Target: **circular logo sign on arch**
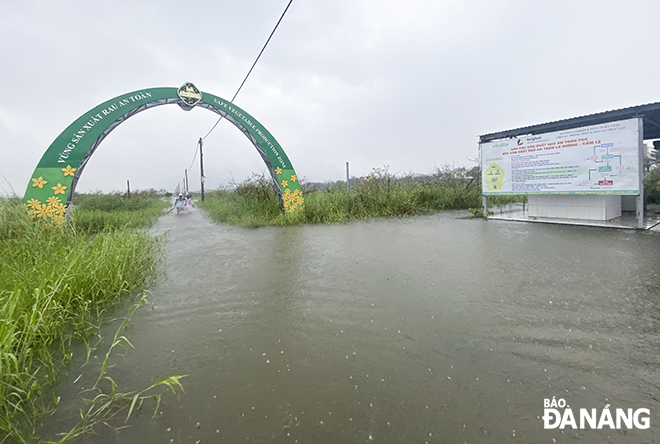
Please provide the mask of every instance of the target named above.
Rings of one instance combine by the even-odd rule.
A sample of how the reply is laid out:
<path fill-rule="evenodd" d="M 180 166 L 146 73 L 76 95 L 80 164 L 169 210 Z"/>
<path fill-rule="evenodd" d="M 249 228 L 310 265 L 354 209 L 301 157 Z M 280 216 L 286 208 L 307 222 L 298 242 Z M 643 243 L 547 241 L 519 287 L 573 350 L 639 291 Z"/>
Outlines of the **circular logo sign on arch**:
<path fill-rule="evenodd" d="M 195 106 L 202 98 L 202 94 L 192 83 L 188 82 L 180 87 L 177 91 L 179 98 L 187 105 L 191 107 Z"/>

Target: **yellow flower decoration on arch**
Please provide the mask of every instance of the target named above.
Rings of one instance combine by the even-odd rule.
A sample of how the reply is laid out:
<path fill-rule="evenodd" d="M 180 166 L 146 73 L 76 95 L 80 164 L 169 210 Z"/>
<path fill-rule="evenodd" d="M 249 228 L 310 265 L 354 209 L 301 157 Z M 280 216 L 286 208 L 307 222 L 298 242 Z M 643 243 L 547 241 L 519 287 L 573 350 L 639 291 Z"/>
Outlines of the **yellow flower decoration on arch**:
<path fill-rule="evenodd" d="M 33 181 L 33 187 L 38 187 L 41 189 L 43 189 L 43 185 L 47 184 L 47 181 L 44 180 L 42 176 L 38 177 L 40 178 L 34 178 L 30 179 Z"/>
<path fill-rule="evenodd" d="M 57 203 L 59 204 L 54 204 L 52 205 L 53 211 L 54 214 L 58 216 L 63 216 L 66 212 L 66 208 L 67 206 L 61 203 Z"/>
<path fill-rule="evenodd" d="M 284 179 L 281 183 L 282 187 L 286 187 L 288 186 L 288 182 L 285 180 Z"/>
<path fill-rule="evenodd" d="M 31 199 L 25 204 L 22 205 L 26 210 L 29 216 L 35 219 L 42 219 L 50 224 L 59 225 L 63 224 L 65 220 L 64 216 L 67 210 L 67 205 L 61 202 L 60 197 L 52 196 L 47 199 L 47 204 L 42 204 L 38 199 Z M 58 184 L 63 189 L 67 188 Z M 54 190 L 59 187 L 52 187 Z M 62 190 L 61 194 L 65 194 Z"/>
<path fill-rule="evenodd" d="M 39 218 L 47 219 L 50 215 L 51 212 L 47 206 L 42 204 L 43 205 L 38 205 L 34 210 L 34 217 Z"/>
<path fill-rule="evenodd" d="M 292 175 L 290 180 L 293 182 L 296 182 L 297 180 L 297 179 L 296 175 Z"/>
<path fill-rule="evenodd" d="M 54 194 L 65 194 L 65 190 L 68 188 L 60 183 L 58 183 L 58 185 L 51 188 L 54 190 Z"/>
<path fill-rule="evenodd" d="M 297 189 L 292 192 L 291 189 L 286 189 L 282 197 L 284 204 L 285 212 L 290 213 L 294 213 L 299 206 L 302 209 L 304 209 L 304 200 L 301 191 Z"/>
<path fill-rule="evenodd" d="M 279 175 L 282 173 L 282 168 L 278 167 L 275 170 L 276 174 Z"/>
<path fill-rule="evenodd" d="M 67 167 L 60 170 L 64 172 L 64 176 L 74 176 L 74 172 L 78 169 L 74 168 L 73 168 L 69 165 L 67 165 Z"/>

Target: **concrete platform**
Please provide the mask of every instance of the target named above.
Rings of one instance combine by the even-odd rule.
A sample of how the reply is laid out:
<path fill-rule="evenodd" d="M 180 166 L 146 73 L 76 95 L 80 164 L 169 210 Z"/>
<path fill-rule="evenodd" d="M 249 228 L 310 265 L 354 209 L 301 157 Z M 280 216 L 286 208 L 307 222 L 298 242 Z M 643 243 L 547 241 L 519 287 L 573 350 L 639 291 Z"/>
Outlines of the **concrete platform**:
<path fill-rule="evenodd" d="M 634 213 L 624 212 L 621 217 L 606 221 L 577 219 L 552 218 L 534 217 L 528 215 L 527 206 L 522 204 L 512 204 L 502 208 L 498 207 L 492 207 L 488 209 L 495 214 L 487 216 L 491 220 L 502 220 L 513 221 L 570 225 L 589 226 L 606 228 L 629 229 L 637 229 L 637 221 Z M 644 226 L 642 229 L 656 231 L 660 232 L 660 206 L 656 205 L 649 205 L 645 211 Z"/>

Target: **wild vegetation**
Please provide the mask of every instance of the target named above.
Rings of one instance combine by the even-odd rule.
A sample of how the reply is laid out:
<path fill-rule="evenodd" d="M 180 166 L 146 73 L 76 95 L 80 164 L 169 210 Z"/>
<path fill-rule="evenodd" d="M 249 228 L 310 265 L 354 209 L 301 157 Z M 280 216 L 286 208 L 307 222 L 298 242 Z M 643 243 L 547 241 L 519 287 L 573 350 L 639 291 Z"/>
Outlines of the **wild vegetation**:
<path fill-rule="evenodd" d="M 86 342 L 98 331 L 101 315 L 123 296 L 145 289 L 156 275 L 161 255 L 161 242 L 139 227 L 149 226 L 162 211 L 164 203 L 147 197 L 128 200 L 112 195 L 79 196 L 79 205 L 71 213 L 71 222 L 63 226 L 55 226 L 31 220 L 17 199 L 0 199 L 0 432 L 0 442 L 33 442 L 37 418 L 56 407 L 58 401 L 51 390 L 59 372 L 71 358 L 70 345 L 76 340 Z M 176 385 L 179 381 L 167 380 L 166 383 Z"/>
<path fill-rule="evenodd" d="M 644 158 L 644 190 L 646 203 L 656 205 L 660 204 L 660 140 L 656 140 L 650 148 L 649 153 Z"/>
<path fill-rule="evenodd" d="M 656 166 L 645 173 L 644 180 L 644 189 L 646 198 L 646 202 L 650 204 L 660 204 L 660 167 Z"/>
<path fill-rule="evenodd" d="M 81 231 L 91 234 L 110 229 L 132 229 L 152 226 L 161 215 L 163 208 L 168 205 L 155 190 L 133 192 L 130 199 L 117 193 L 111 194 L 94 193 L 90 194 L 76 194 L 72 203 L 72 209 L 69 214 L 71 218 L 71 224 L 76 231 Z"/>
<path fill-rule="evenodd" d="M 346 182 L 338 182 L 331 184 L 303 184 L 305 204 L 303 213 L 285 214 L 280 210 L 274 185 L 270 179 L 262 175 L 254 175 L 235 187 L 234 191 L 220 190 L 209 192 L 201 206 L 215 222 L 251 227 L 270 225 L 285 225 L 301 223 L 340 223 L 362 218 L 396 216 L 403 217 L 449 210 L 481 208 L 481 185 L 479 169 L 451 168 L 447 167 L 437 170 L 435 174 L 427 176 L 406 175 L 400 178 L 389 172 L 387 167 L 373 169 L 368 176 L 350 181 L 350 192 L 347 192 Z M 520 197 L 515 196 L 505 201 L 520 201 Z"/>

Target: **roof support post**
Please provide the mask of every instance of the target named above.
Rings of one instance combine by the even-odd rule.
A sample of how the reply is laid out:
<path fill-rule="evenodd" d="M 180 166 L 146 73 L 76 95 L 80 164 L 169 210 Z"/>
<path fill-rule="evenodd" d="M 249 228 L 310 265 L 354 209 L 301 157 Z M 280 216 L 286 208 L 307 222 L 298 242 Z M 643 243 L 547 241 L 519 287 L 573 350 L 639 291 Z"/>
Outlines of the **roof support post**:
<path fill-rule="evenodd" d="M 639 129 L 638 134 L 639 163 L 638 168 L 639 184 L 638 188 L 639 192 L 636 199 L 636 207 L 637 229 L 644 229 L 644 183 L 643 179 L 644 175 L 644 121 L 643 117 L 639 117 L 638 120 Z"/>

